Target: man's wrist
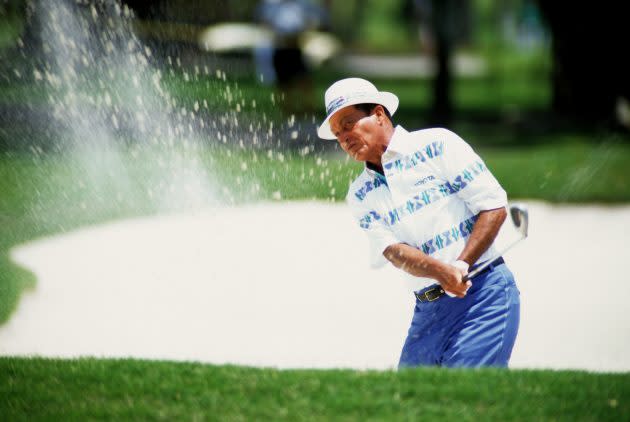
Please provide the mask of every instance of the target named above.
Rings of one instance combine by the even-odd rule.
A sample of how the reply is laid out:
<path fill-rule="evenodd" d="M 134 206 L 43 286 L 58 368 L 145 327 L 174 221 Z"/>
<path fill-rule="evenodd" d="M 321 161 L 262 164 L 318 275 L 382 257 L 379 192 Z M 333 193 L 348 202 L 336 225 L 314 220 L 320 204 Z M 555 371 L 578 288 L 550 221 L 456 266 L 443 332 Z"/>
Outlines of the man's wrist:
<path fill-rule="evenodd" d="M 468 263 L 462 260 L 457 260 L 452 263 L 452 265 L 455 267 L 459 269 L 465 274 L 467 274 L 470 266 L 469 265 Z"/>

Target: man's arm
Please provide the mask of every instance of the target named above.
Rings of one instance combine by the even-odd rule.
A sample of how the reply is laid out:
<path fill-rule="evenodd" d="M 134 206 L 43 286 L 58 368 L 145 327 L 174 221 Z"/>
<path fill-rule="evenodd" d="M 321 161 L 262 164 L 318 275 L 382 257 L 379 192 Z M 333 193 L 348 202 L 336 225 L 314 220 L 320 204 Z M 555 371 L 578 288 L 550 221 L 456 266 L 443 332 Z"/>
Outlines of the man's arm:
<path fill-rule="evenodd" d="M 400 243 L 388 246 L 382 254 L 396 267 L 403 270 L 412 275 L 420 277 L 426 277 L 434 279 L 446 290 L 458 297 L 464 297 L 471 282 L 465 283 L 462 280 L 464 273 L 454 266 L 444 263 L 406 244 Z"/>
<path fill-rule="evenodd" d="M 474 225 L 472 232 L 463 250 L 459 256 L 458 260 L 464 261 L 470 265 L 474 265 L 482 254 L 488 249 L 495 239 L 501 227 L 507 216 L 507 212 L 505 208 L 496 209 L 483 211 L 478 214 L 478 218 Z"/>
<path fill-rule="evenodd" d="M 436 280 L 444 289 L 458 297 L 464 297 L 471 284 L 463 282 L 462 278 L 465 273 L 453 266 L 442 262 L 406 244 L 398 243 L 387 247 L 383 254 L 394 266 L 414 276 L 431 278 Z M 480 212 L 465 247 L 458 259 L 464 261 L 470 265 L 474 264 L 489 247 L 497 236 L 499 230 L 507 215 L 505 208 L 500 208 Z"/>

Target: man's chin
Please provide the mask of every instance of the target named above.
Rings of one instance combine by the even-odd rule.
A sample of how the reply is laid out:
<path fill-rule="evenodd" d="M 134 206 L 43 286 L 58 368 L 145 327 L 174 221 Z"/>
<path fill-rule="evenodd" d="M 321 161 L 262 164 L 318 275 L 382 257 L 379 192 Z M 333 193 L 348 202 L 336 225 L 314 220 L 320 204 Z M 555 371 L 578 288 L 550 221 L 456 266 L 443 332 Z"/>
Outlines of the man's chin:
<path fill-rule="evenodd" d="M 360 162 L 364 162 L 367 161 L 367 157 L 366 155 L 361 153 L 361 150 L 360 150 L 353 154 L 352 155 L 353 159 Z"/>

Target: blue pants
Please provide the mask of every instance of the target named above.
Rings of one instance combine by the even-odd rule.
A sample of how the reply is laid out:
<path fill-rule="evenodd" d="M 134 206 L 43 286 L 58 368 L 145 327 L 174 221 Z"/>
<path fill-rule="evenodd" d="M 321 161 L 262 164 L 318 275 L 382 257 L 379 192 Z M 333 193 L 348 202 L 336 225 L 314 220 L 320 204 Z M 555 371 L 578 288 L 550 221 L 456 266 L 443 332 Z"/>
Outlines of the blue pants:
<path fill-rule="evenodd" d="M 432 302 L 421 302 L 417 300 L 411 325 L 400 357 L 399 368 L 423 365 L 453 367 L 476 367 L 485 366 L 506 367 L 508 363 L 517 334 L 519 325 L 520 303 L 519 293 L 512 274 L 505 264 L 500 264 L 474 278 L 473 283 L 466 296 L 462 299 L 445 295 Z"/>

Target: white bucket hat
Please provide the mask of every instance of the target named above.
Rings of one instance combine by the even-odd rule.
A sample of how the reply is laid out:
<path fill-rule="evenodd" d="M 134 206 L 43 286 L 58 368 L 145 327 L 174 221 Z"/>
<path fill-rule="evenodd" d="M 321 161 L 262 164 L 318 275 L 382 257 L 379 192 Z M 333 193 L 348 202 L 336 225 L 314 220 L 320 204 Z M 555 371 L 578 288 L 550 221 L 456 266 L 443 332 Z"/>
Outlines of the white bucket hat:
<path fill-rule="evenodd" d="M 327 116 L 318 129 L 318 136 L 323 139 L 336 139 L 330 128 L 329 120 L 331 116 L 341 109 L 348 106 L 365 103 L 370 103 L 379 104 L 386 108 L 392 116 L 397 109 L 399 102 L 398 97 L 392 93 L 378 91 L 376 87 L 370 82 L 364 79 L 358 78 L 347 78 L 336 82 L 328 88 L 325 94 L 325 103 Z"/>

